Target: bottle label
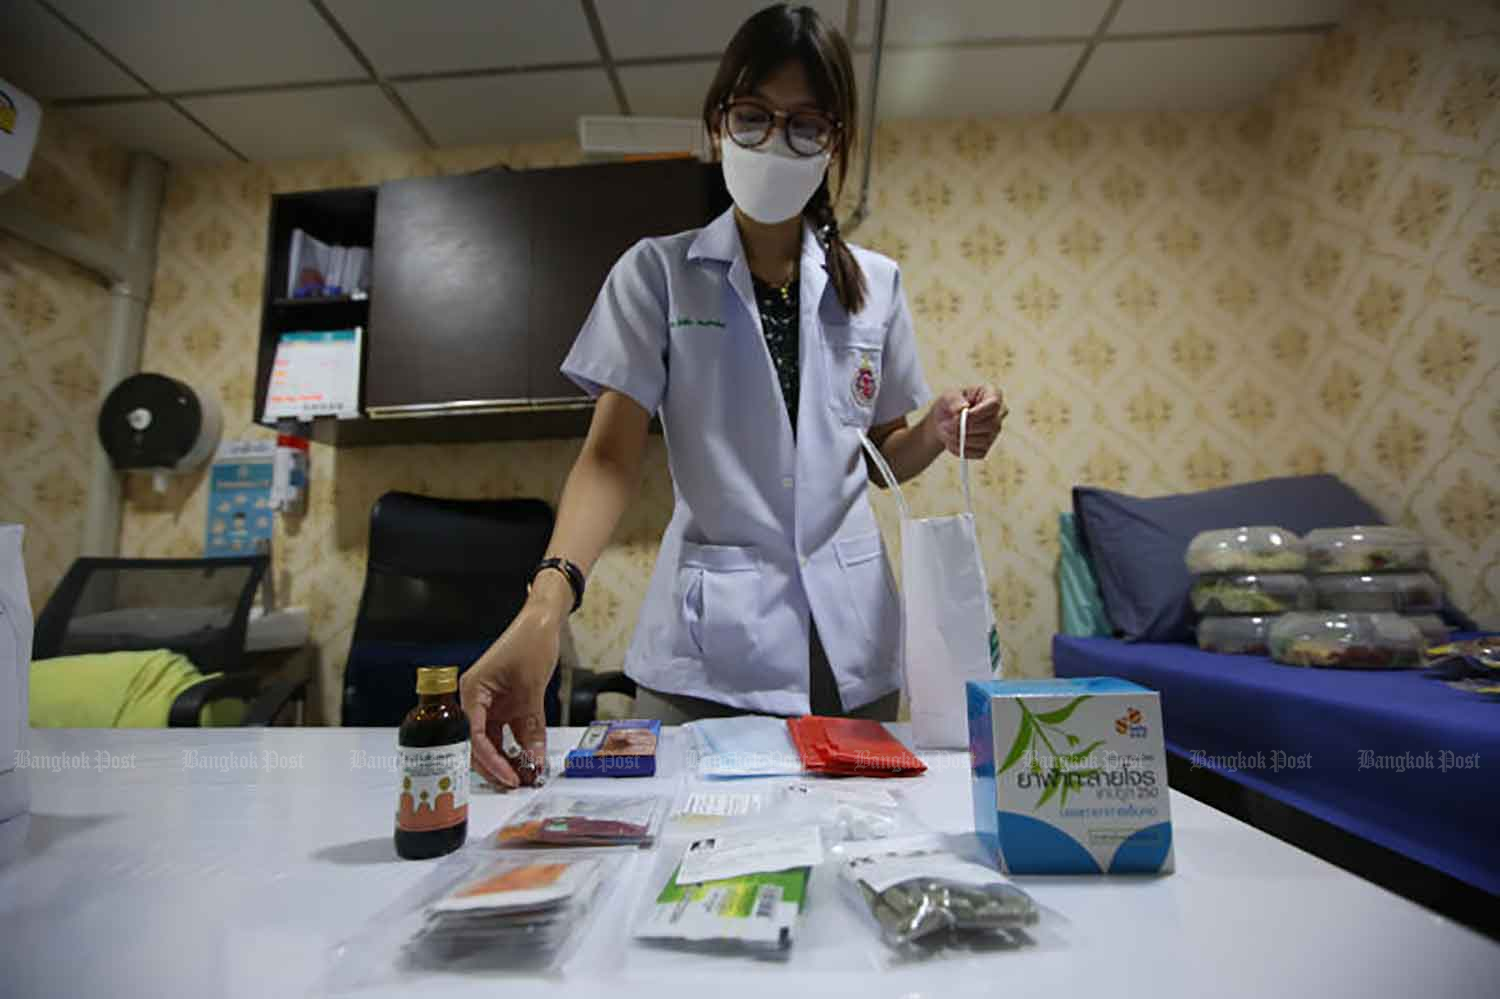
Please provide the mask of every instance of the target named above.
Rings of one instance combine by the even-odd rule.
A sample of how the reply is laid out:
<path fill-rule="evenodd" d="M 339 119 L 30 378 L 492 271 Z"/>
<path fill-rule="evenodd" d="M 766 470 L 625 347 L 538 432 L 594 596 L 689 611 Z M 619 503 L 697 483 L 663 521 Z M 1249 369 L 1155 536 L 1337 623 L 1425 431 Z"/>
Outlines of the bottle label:
<path fill-rule="evenodd" d="M 470 744 L 465 741 L 438 746 L 424 747 L 399 747 L 402 780 L 396 822 L 398 830 L 421 832 L 445 829 L 466 821 L 469 793 Z"/>

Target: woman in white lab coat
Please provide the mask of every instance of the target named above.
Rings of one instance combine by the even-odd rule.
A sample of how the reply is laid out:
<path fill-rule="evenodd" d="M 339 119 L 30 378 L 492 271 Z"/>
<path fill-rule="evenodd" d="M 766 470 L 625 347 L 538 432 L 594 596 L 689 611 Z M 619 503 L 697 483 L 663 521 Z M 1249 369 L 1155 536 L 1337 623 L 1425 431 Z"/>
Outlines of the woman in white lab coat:
<path fill-rule="evenodd" d="M 828 174 L 842 182 L 855 136 L 856 88 L 847 44 L 812 8 L 775 5 L 749 18 L 730 42 L 704 104 L 703 120 L 718 144 L 733 208 L 703 229 L 638 242 L 615 265 L 562 370 L 599 399 L 589 434 L 564 488 L 547 558 L 536 569 L 529 601 L 505 632 L 462 678 L 462 699 L 472 724 L 474 766 L 493 783 L 509 786 L 531 779 L 546 759 L 542 695 L 556 662 L 562 622 L 583 601 L 586 576 L 637 491 L 649 421 L 660 414 L 677 499 L 624 668 L 639 684 L 636 713 L 672 723 L 734 712 L 844 714 L 894 720 L 900 679 L 899 605 L 867 492 L 871 480 L 859 439 L 866 432 L 902 480 L 920 473 L 945 449 L 956 454 L 959 412 L 969 409 L 967 453 L 983 458 L 1000 432 L 1005 410 L 998 390 L 979 385 L 942 394 L 914 425 L 907 416 L 929 401 L 897 265 L 887 258 L 844 243 L 834 217 Z M 497 749 L 507 724 L 524 753 L 508 760 Z"/>

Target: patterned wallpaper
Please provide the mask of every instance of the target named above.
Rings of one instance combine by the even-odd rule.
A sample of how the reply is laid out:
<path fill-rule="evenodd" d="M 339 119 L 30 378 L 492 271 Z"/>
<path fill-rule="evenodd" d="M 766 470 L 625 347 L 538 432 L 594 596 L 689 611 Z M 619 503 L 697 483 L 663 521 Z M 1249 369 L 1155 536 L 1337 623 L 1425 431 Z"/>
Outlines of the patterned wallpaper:
<path fill-rule="evenodd" d="M 1267 197 L 1255 224 L 1270 237 L 1261 247 L 1283 270 L 1276 318 L 1262 339 L 1282 372 L 1299 386 L 1293 409 L 1299 438 L 1290 458 L 1297 467 L 1325 468 L 1344 477 L 1388 516 L 1420 531 L 1431 543 L 1437 570 L 1458 603 L 1490 627 L 1500 627 L 1500 114 L 1500 5 L 1429 4 L 1449 17 L 1420 16 L 1423 5 L 1408 3 L 1364 8 L 1333 35 L 1302 71 L 1277 90 L 1268 103 L 1273 119 Z"/>
<path fill-rule="evenodd" d="M 25 559 L 33 607 L 38 610 L 74 558 L 79 555 L 100 382 L 100 363 L 110 298 L 102 281 L 59 257 L 0 234 L 0 462 L 0 520 L 26 524 Z M 125 153 L 61 122 L 48 120 L 25 182 L 4 196 L 5 204 L 20 204 L 42 216 L 97 238 L 112 239 L 128 167 Z"/>
<path fill-rule="evenodd" d="M 1027 675 L 1051 675 L 1049 644 L 1058 622 L 1055 580 L 1057 513 L 1070 505 L 1070 486 L 1085 482 L 1142 495 L 1201 488 L 1278 473 L 1287 467 L 1294 424 L 1275 406 L 1268 378 L 1244 375 L 1246 356 L 1260 337 L 1278 297 L 1278 270 L 1256 250 L 1254 227 L 1271 135 L 1271 120 L 1259 110 L 1218 114 L 1053 115 L 985 121 L 907 123 L 880 134 L 873 217 L 860 239 L 901 261 L 929 380 L 936 391 L 984 379 L 1003 386 L 1012 415 L 1000 445 L 976 472 L 976 509 L 991 591 L 1010 671 Z M 960 507 L 959 467 L 946 457 L 909 487 L 919 516 L 952 513 Z M 889 539 L 899 537 L 892 503 L 882 502 L 881 517 Z"/>
<path fill-rule="evenodd" d="M 1496 162 L 1500 65 L 1492 12 L 1451 20 L 1403 20 L 1368 7 L 1263 105 L 1230 113 L 1097 115 L 890 123 L 878 133 L 873 216 L 855 238 L 902 261 L 928 377 L 937 390 L 985 378 L 1005 387 L 1013 414 L 1001 446 L 976 472 L 980 530 L 1007 658 L 1014 673 L 1050 674 L 1049 640 L 1056 627 L 1055 520 L 1075 482 L 1151 495 L 1322 468 L 1345 474 L 1390 516 L 1416 524 L 1437 546 L 1439 568 L 1460 603 L 1500 625 L 1500 366 L 1493 320 L 1500 309 L 1500 163 Z M 220 395 L 229 434 L 247 434 L 269 193 L 367 183 L 503 163 L 518 166 L 575 163 L 577 147 L 562 143 L 307 163 L 242 165 L 174 170 L 169 183 L 145 364 Z M 283 594 L 310 608 L 322 659 L 325 710 L 336 719 L 337 685 L 361 586 L 368 512 L 378 494 L 396 488 L 454 496 L 557 495 L 578 441 L 315 451 L 310 514 L 277 527 Z M 606 669 L 621 663 L 672 496 L 660 440 L 652 440 L 643 495 L 601 562 L 574 628 L 582 661 Z M 132 485 L 122 544 L 127 554 L 194 554 L 202 543 L 204 490 L 200 475 L 156 497 L 143 482 Z M 958 467 L 946 459 L 910 487 L 919 514 L 958 509 Z M 899 538 L 889 496 L 876 500 L 892 548 Z M 16 438 L 13 404 L 0 412 L 0 433 Z"/>

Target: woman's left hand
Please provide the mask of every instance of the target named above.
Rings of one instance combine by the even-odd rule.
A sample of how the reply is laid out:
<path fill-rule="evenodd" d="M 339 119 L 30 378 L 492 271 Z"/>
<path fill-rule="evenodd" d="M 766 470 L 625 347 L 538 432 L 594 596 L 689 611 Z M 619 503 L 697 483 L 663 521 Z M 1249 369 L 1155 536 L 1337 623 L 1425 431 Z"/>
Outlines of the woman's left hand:
<path fill-rule="evenodd" d="M 943 393 L 935 403 L 933 412 L 938 437 L 944 447 L 950 454 L 959 455 L 960 415 L 964 409 L 968 409 L 966 448 L 968 458 L 981 459 L 986 456 L 1001 432 L 1004 420 L 1008 413 L 1001 390 L 993 386 L 981 385 Z"/>

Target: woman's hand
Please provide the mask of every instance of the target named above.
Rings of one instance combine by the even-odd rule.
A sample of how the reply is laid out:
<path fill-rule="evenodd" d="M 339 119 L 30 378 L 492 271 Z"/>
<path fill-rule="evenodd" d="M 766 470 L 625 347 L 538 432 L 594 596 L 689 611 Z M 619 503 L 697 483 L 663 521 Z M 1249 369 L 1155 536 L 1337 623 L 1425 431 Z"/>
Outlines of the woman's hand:
<path fill-rule="evenodd" d="M 964 409 L 968 409 L 966 448 L 968 458 L 982 459 L 986 456 L 1001 432 L 1004 420 L 1008 413 L 1000 389 L 990 386 L 975 386 L 942 394 L 934 404 L 931 413 L 939 440 L 945 449 L 955 456 L 959 455 L 960 415 Z"/>
<path fill-rule="evenodd" d="M 471 724 L 472 759 L 475 769 L 492 784 L 508 787 L 534 783 L 546 774 L 545 689 L 557 664 L 562 626 L 574 605 L 574 592 L 565 574 L 547 569 L 536 576 L 526 604 L 508 628 L 464 675 L 460 683 L 462 705 Z M 629 396 L 607 389 L 599 398 L 582 452 L 571 470 L 559 503 L 557 517 L 547 554 L 568 556 L 586 572 L 605 546 L 621 515 L 637 494 L 651 415 Z M 508 724 L 521 753 L 508 761 L 502 754 L 503 731 Z"/>
<path fill-rule="evenodd" d="M 571 590 L 562 574 L 550 571 L 539 574 L 530 599 L 503 634 L 464 674 L 460 683 L 461 702 L 471 724 L 472 759 L 475 769 L 493 785 L 510 788 L 538 783 L 545 775 L 546 755 L 545 689 L 558 660 L 561 623 L 572 600 Z M 508 724 L 520 752 L 508 759 L 502 754 L 503 729 Z"/>

